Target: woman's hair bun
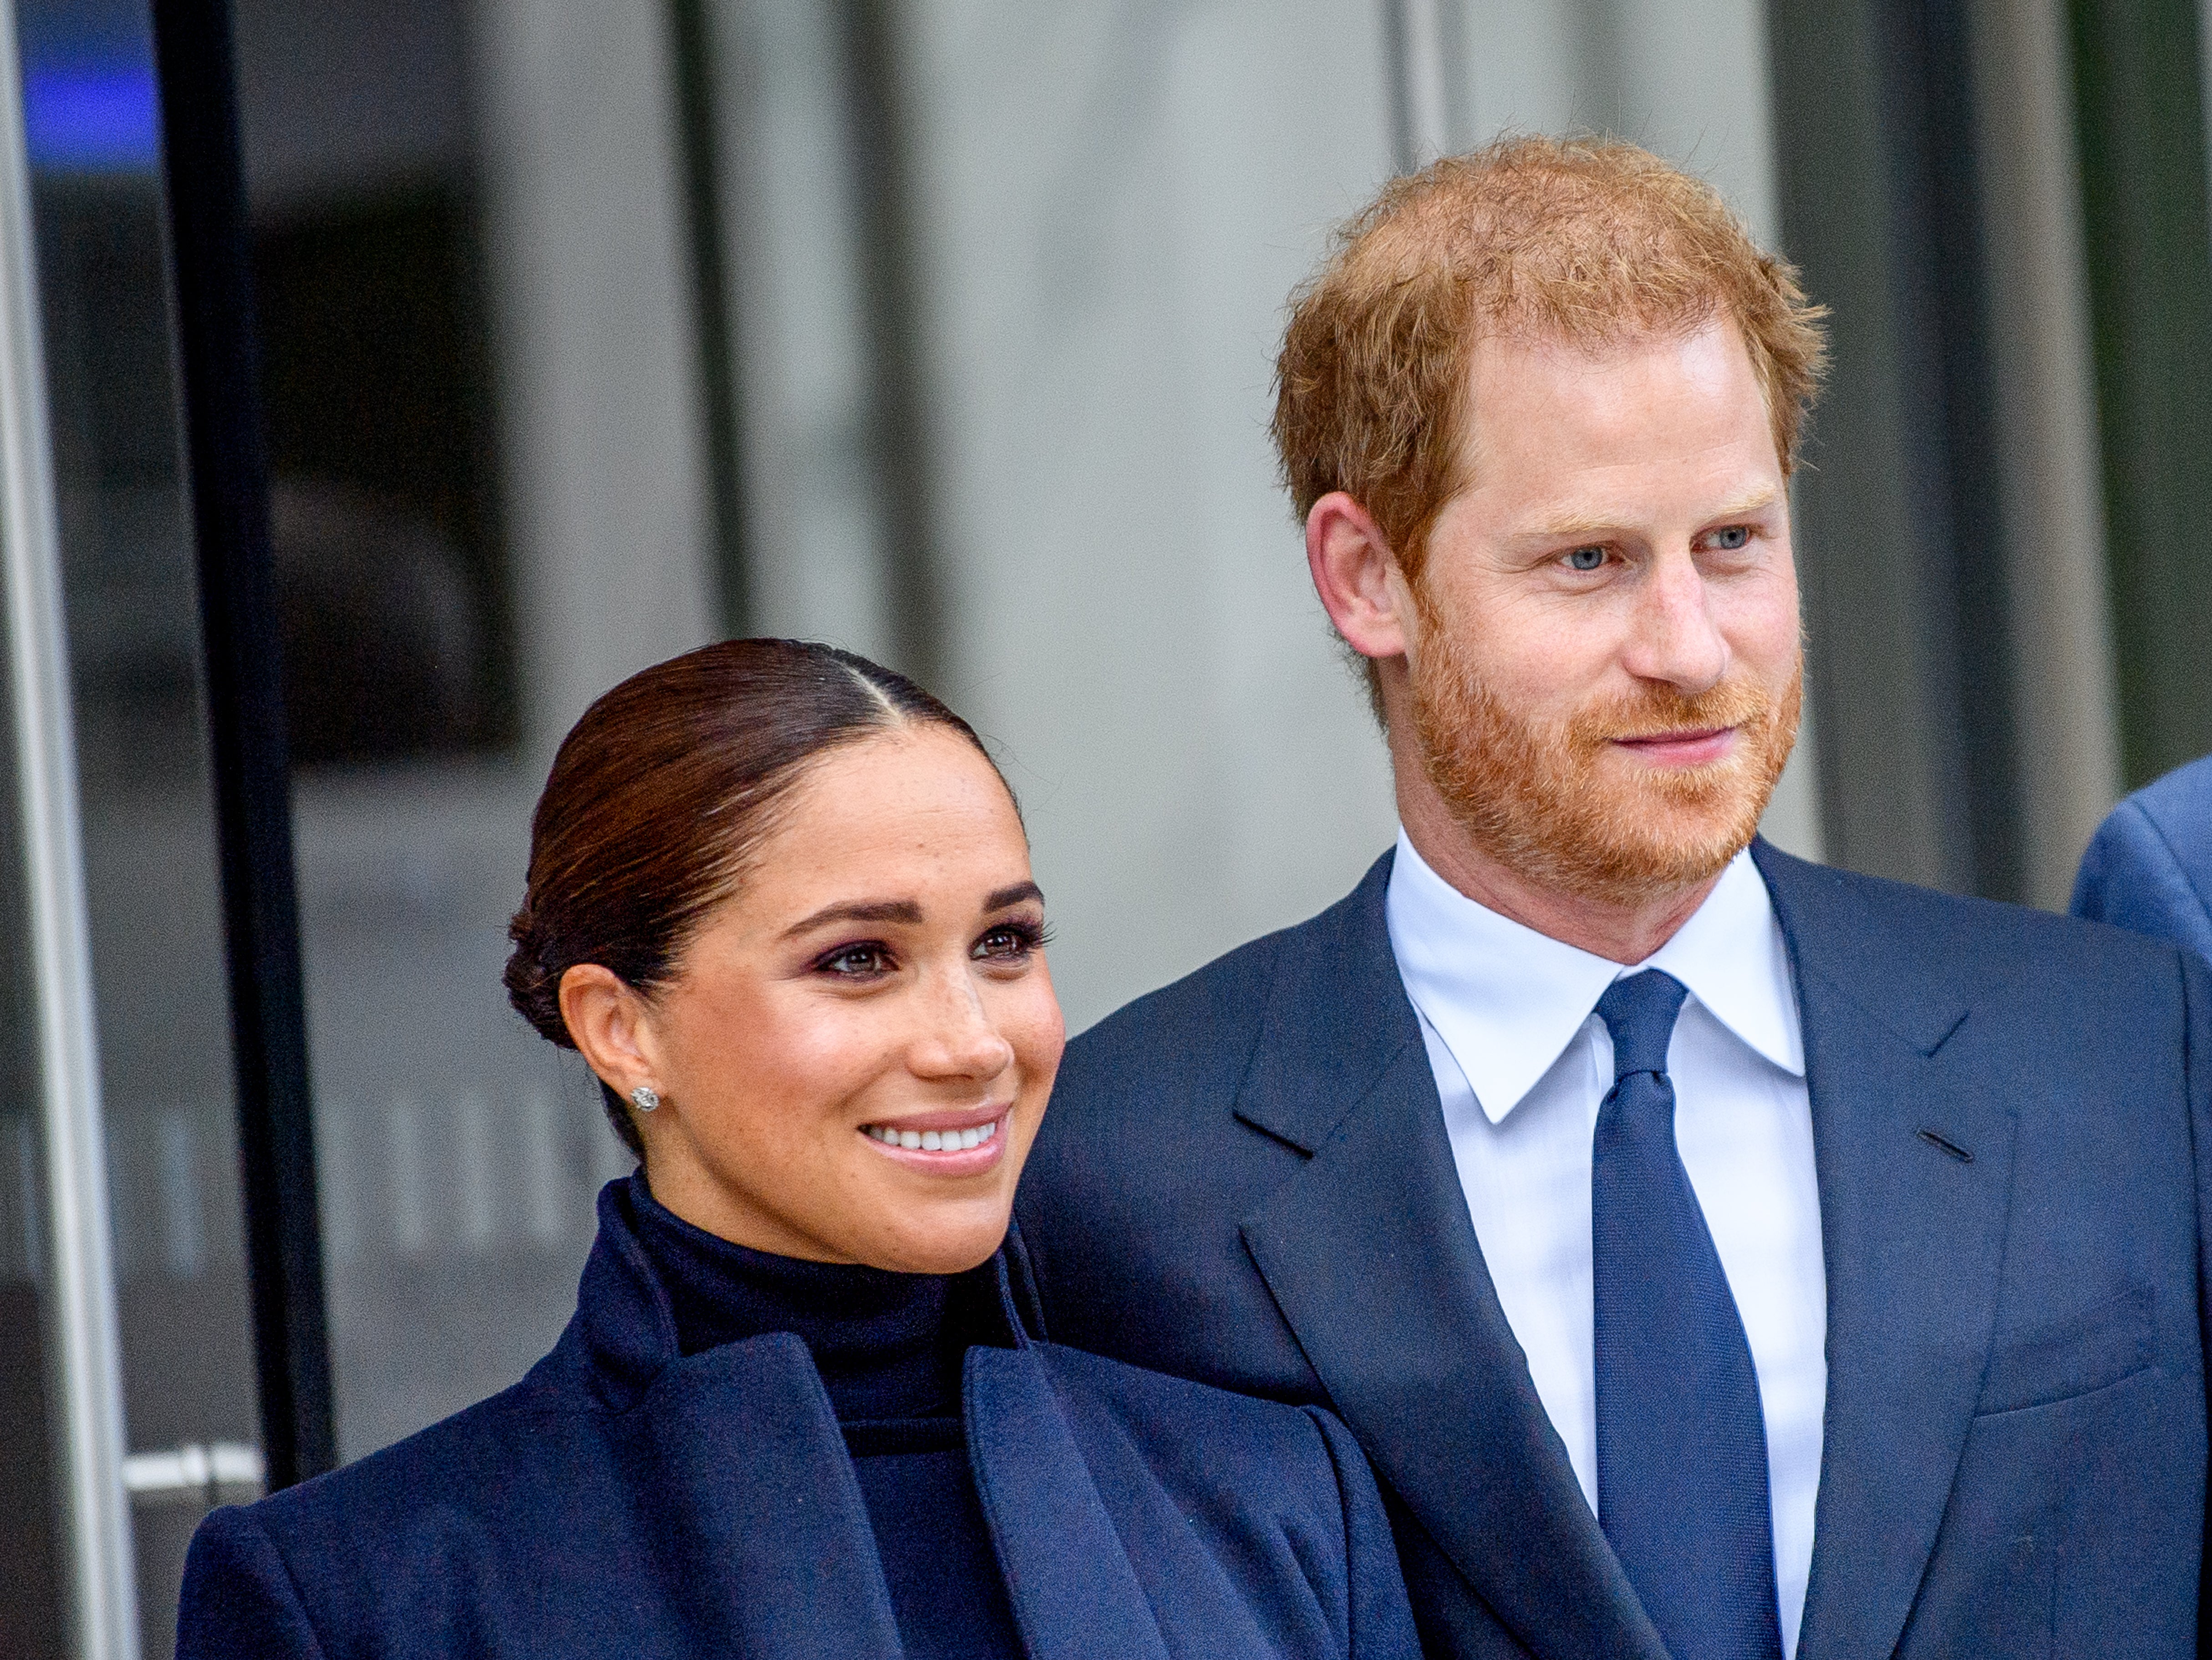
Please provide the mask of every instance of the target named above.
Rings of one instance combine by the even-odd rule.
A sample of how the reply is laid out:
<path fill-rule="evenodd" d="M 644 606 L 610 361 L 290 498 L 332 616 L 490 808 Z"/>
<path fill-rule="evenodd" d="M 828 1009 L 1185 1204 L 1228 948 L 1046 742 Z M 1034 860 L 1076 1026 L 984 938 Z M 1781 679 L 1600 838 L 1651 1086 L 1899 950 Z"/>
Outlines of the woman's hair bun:
<path fill-rule="evenodd" d="M 575 1048 L 559 1006 L 560 970 L 550 970 L 532 907 L 526 903 L 514 914 L 507 933 L 514 946 L 501 976 L 512 1006 L 538 1034 L 561 1047 Z"/>

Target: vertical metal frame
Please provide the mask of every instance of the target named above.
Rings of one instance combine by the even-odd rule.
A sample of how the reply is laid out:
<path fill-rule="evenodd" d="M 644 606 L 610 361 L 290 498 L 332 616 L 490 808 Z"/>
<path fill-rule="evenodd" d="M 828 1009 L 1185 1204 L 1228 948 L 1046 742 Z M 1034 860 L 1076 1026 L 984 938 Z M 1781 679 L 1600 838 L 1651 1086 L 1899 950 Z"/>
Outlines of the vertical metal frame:
<path fill-rule="evenodd" d="M 79 1660 L 133 1660 L 138 1651 L 134 1566 L 122 1468 L 125 1430 L 105 1142 L 55 493 L 15 5 L 0 0 L 0 564 L 3 564 L 9 688 L 23 842 L 47 1187 L 51 1280 L 45 1291 L 58 1446 L 71 1638 Z"/>
<path fill-rule="evenodd" d="M 699 374 L 710 524 L 718 575 L 722 627 L 732 635 L 747 634 L 752 611 L 750 567 L 741 479 L 743 445 L 723 204 L 728 180 L 723 161 L 716 89 L 720 83 L 714 25 L 707 0 L 666 0 L 678 154 L 682 164 L 685 230 L 692 289 L 695 348 Z"/>
<path fill-rule="evenodd" d="M 267 1484 L 273 1490 L 331 1468 L 336 1456 L 273 570 L 228 0 L 152 0 L 185 427 L 197 549 L 216 824 L 221 864 L 247 1252 Z"/>

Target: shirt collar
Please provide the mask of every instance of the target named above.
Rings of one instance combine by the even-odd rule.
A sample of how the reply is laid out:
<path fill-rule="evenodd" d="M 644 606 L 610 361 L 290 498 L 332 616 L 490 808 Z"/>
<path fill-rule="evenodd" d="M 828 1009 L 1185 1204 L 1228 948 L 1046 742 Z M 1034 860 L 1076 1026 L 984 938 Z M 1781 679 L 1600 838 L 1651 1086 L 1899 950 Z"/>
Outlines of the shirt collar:
<path fill-rule="evenodd" d="M 1644 964 L 1625 966 L 1540 933 L 1466 897 L 1434 872 L 1401 830 L 1386 897 L 1386 921 L 1393 949 L 1408 996 L 1458 1062 L 1484 1112 L 1493 1123 L 1501 1122 L 1555 1063 L 1613 980 L 1647 967 L 1662 968 L 1687 987 L 1692 997 L 1739 1040 L 1784 1073 L 1803 1076 L 1802 1031 L 1784 943 L 1768 892 L 1747 849 L 1732 860 L 1703 904 L 1664 946 Z"/>

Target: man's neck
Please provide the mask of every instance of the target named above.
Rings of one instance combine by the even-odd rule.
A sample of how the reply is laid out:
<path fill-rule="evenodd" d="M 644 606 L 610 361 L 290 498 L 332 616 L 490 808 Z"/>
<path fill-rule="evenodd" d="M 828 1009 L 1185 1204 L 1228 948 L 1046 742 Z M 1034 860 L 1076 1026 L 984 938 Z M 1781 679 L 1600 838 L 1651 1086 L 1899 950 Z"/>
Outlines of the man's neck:
<path fill-rule="evenodd" d="M 1644 961 L 1659 950 L 1698 909 L 1720 879 L 1720 873 L 1641 903 L 1617 904 L 1573 896 L 1529 880 L 1496 860 L 1473 842 L 1431 788 L 1407 788 L 1402 781 L 1397 793 L 1403 828 L 1423 859 L 1441 878 L 1468 899 L 1544 935 L 1614 962 L 1627 964 Z"/>

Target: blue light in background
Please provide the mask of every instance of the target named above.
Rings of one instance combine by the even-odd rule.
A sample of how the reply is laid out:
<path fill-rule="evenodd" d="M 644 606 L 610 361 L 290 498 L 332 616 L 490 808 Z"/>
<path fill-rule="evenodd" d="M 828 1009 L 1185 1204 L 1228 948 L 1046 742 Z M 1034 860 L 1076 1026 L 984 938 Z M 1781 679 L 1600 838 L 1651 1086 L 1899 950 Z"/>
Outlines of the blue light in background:
<path fill-rule="evenodd" d="M 161 155 L 158 96 L 152 65 L 139 60 L 80 58 L 67 63 L 27 64 L 24 78 L 26 134 L 31 167 L 40 172 L 94 173 L 151 171 L 158 167 Z"/>

